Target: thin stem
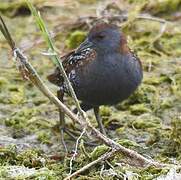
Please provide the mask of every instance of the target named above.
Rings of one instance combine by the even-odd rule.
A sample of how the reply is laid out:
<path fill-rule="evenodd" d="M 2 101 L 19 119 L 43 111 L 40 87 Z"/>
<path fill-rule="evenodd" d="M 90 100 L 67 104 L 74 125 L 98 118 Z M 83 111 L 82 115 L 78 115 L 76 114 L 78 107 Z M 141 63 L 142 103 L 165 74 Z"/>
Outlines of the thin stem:
<path fill-rule="evenodd" d="M 83 118 L 87 118 L 85 113 L 81 108 L 81 107 L 77 98 L 74 90 L 64 69 L 62 62 L 62 61 L 58 55 L 57 56 L 55 45 L 54 47 L 53 41 L 47 28 L 45 24 L 45 23 L 41 17 L 40 12 L 37 12 L 33 5 L 32 4 L 29 0 L 26 0 L 27 3 L 33 15 L 34 16 L 37 23 L 48 46 L 52 54 L 55 54 L 51 56 L 53 60 L 54 63 L 59 66 L 60 71 L 63 76 L 67 86 L 76 105 L 78 111 Z"/>
<path fill-rule="evenodd" d="M 84 134 L 85 134 L 86 130 L 86 129 L 85 127 L 76 141 L 76 143 L 74 153 L 70 161 L 70 170 L 69 174 L 73 173 L 72 172 L 72 168 L 73 162 L 74 161 L 77 154 L 79 142 Z"/>

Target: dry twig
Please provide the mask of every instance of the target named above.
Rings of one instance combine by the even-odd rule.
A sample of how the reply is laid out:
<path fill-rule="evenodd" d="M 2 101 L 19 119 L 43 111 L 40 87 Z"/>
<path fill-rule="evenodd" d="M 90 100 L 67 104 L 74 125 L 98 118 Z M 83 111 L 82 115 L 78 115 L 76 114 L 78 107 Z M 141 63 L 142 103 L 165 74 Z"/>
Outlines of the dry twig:
<path fill-rule="evenodd" d="M 93 161 L 90 163 L 86 165 L 77 171 L 70 175 L 65 178 L 64 180 L 70 180 L 72 178 L 77 176 L 88 169 L 96 164 L 97 164 L 106 160 L 110 158 L 115 155 L 118 151 L 115 149 L 111 150 L 113 151 L 107 152 L 100 157 L 94 161 Z"/>
<path fill-rule="evenodd" d="M 84 134 L 85 134 L 86 130 L 86 128 L 84 128 L 82 132 L 78 138 L 76 142 L 74 153 L 70 161 L 70 170 L 69 174 L 71 175 L 72 171 L 72 165 L 75 158 L 77 154 L 79 142 Z"/>

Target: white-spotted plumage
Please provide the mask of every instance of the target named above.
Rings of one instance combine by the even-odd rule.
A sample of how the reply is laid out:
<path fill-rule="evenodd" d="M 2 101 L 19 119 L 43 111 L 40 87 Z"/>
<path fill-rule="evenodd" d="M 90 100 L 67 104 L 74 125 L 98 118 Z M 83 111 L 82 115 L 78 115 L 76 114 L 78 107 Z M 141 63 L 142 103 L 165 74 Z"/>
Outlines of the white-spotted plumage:
<path fill-rule="evenodd" d="M 75 84 L 76 74 L 76 69 L 77 69 L 84 66 L 89 62 L 95 59 L 96 55 L 96 54 L 95 50 L 94 50 L 90 48 L 85 48 L 87 49 L 84 49 L 80 52 L 76 52 L 76 51 L 73 53 L 68 57 L 66 59 L 63 63 L 65 63 L 64 66 L 66 70 L 68 77 L 70 80 L 73 86 L 74 82 Z M 65 82 L 63 82 L 62 87 L 63 85 L 64 92 L 68 92 L 67 87 Z"/>
<path fill-rule="evenodd" d="M 90 56 L 91 53 L 92 55 L 92 49 L 88 48 L 85 49 L 80 52 L 76 53 L 77 52 L 73 53 L 70 57 L 68 57 L 67 61 L 69 65 L 76 65 L 74 66 L 78 67 L 78 65 L 83 65 L 84 63 L 84 61 L 88 60 Z M 82 63 L 77 63 L 81 61 L 82 61 Z"/>
<path fill-rule="evenodd" d="M 90 48 L 86 48 L 79 52 L 74 51 L 69 54 L 66 56 L 62 57 L 63 61 L 63 65 L 65 69 L 67 75 L 73 86 L 74 82 L 76 85 L 76 73 L 78 69 L 82 68 L 86 68 L 85 66 L 92 61 L 94 61 L 96 58 L 96 52 L 95 50 Z M 57 67 L 54 73 L 48 76 L 49 81 L 61 87 L 61 88 L 64 92 L 68 93 L 68 89 L 65 82 L 64 83 L 64 79 L 60 72 L 59 68 Z"/>

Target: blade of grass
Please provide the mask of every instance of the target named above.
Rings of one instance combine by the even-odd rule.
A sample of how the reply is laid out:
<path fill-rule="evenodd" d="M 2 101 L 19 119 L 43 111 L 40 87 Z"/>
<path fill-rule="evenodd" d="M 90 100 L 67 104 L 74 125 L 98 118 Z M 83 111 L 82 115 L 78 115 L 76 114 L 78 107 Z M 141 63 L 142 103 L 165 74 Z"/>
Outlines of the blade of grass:
<path fill-rule="evenodd" d="M 75 103 L 78 110 L 78 111 L 83 118 L 87 118 L 86 114 L 85 113 L 81 108 L 78 100 L 71 84 L 69 80 L 62 64 L 62 62 L 59 56 L 57 55 L 55 45 L 54 47 L 53 40 L 51 38 L 50 34 L 45 24 L 45 23 L 40 14 L 41 13 L 37 11 L 33 5 L 29 0 L 26 0 L 27 4 L 31 11 L 33 16 L 34 16 L 37 24 L 40 29 L 45 40 L 52 54 L 51 58 L 55 65 L 57 65 L 59 67 L 61 74 L 62 74 L 67 85 L 72 97 L 73 98 Z"/>
<path fill-rule="evenodd" d="M 5 24 L 3 19 L 2 18 L 0 14 L 0 30 L 3 34 L 8 42 L 12 49 L 14 49 L 15 45 L 15 43 L 12 39 L 10 34 Z"/>

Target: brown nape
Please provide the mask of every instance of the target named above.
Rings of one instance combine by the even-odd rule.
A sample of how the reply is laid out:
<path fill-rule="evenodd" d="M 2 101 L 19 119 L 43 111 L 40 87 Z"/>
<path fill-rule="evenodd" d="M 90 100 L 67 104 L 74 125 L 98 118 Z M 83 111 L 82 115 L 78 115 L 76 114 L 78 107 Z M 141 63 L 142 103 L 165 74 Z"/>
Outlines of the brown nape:
<path fill-rule="evenodd" d="M 126 37 L 123 33 L 121 36 L 120 43 L 120 50 L 121 54 L 125 54 L 125 55 L 129 53 L 130 51 L 129 47 L 128 46 Z"/>
<path fill-rule="evenodd" d="M 89 34 L 90 32 L 90 34 L 104 30 L 106 28 L 118 29 L 118 27 L 117 26 L 113 24 L 109 24 L 105 22 L 101 22 L 97 24 L 90 30 Z"/>

